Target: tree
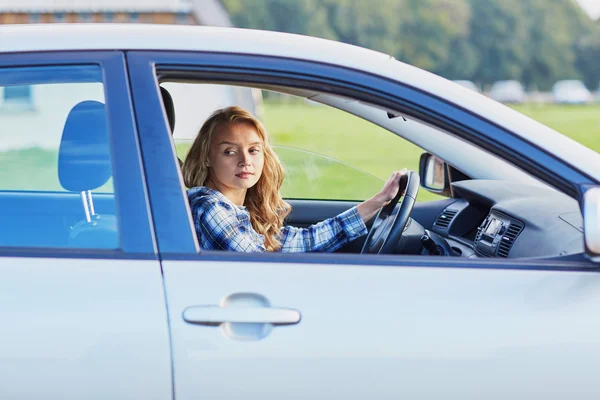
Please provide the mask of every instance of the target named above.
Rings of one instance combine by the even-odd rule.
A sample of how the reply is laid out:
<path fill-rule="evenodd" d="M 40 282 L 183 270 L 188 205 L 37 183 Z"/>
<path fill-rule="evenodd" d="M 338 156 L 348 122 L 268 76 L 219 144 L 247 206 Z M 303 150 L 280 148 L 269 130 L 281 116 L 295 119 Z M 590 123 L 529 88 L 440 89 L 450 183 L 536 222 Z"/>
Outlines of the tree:
<path fill-rule="evenodd" d="M 600 60 L 600 21 L 595 25 L 597 25 L 590 34 L 581 38 L 576 44 L 576 65 L 583 75 L 585 83 L 592 90 L 600 89 L 600 70 L 599 66 Z"/>
<path fill-rule="evenodd" d="M 528 61 L 527 48 L 523 45 L 528 39 L 528 27 L 521 0 L 500 0 L 496 1 L 484 0 L 470 0 L 472 13 L 471 22 L 471 33 L 470 40 L 479 60 L 478 65 L 474 72 L 473 79 L 483 83 L 489 83 L 502 79 L 522 79 L 523 67 Z"/>
<path fill-rule="evenodd" d="M 405 0 L 380 0 L 376 3 L 360 0 L 323 0 L 329 24 L 338 40 L 347 43 L 358 45 L 389 54 L 393 56 L 397 55 L 401 44 L 400 39 L 400 27 L 403 22 L 402 6 Z"/>
<path fill-rule="evenodd" d="M 526 84 L 534 84 L 540 89 L 548 90 L 556 80 L 571 78 L 578 78 L 580 74 L 575 65 L 575 44 L 579 36 L 586 33 L 589 29 L 586 23 L 590 19 L 584 15 L 576 4 L 569 0 L 530 0 L 524 3 L 524 10 L 528 24 L 529 40 L 525 44 L 529 58 L 528 62 L 524 65 L 523 80 Z"/>
<path fill-rule="evenodd" d="M 322 3 L 309 0 L 222 0 L 225 7 L 229 12 L 234 26 L 292 33 L 303 34 L 332 39 L 337 39 L 328 23 L 326 10 Z"/>
<path fill-rule="evenodd" d="M 430 71 L 437 72 L 449 61 L 451 44 L 455 39 L 467 36 L 470 13 L 468 5 L 464 0 L 406 0 L 402 11 L 405 15 L 405 20 L 401 27 L 399 39 L 401 42 L 400 59 L 419 67 Z"/>

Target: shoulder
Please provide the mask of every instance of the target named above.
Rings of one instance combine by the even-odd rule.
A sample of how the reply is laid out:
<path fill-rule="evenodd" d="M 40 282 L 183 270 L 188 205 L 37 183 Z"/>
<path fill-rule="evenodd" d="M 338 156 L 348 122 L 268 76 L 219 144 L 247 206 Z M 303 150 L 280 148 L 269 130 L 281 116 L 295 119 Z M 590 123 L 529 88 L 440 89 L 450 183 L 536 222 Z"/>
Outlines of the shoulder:
<path fill-rule="evenodd" d="M 234 209 L 228 202 L 223 200 L 224 196 L 217 191 L 203 186 L 195 187 L 188 189 L 187 194 L 190 205 L 192 211 L 199 208 L 206 208 L 216 206 L 220 206 L 226 209 Z"/>
<path fill-rule="evenodd" d="M 187 194 L 190 205 L 191 212 L 195 220 L 229 220 L 233 218 L 237 219 L 237 213 L 235 209 L 224 197 L 221 193 L 212 189 L 204 187 L 195 187 L 188 190 Z"/>

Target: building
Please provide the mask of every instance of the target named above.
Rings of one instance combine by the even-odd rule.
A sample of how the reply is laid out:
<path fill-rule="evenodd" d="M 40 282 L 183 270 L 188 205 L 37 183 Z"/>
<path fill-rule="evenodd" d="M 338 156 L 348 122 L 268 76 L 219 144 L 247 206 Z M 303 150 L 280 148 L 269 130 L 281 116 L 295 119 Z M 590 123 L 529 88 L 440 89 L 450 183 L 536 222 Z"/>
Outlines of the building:
<path fill-rule="evenodd" d="M 48 0 L 0 0 L 0 24 L 56 23 L 92 23 L 96 22 L 133 23 L 180 24 L 198 24 L 191 1 L 180 0 Z"/>

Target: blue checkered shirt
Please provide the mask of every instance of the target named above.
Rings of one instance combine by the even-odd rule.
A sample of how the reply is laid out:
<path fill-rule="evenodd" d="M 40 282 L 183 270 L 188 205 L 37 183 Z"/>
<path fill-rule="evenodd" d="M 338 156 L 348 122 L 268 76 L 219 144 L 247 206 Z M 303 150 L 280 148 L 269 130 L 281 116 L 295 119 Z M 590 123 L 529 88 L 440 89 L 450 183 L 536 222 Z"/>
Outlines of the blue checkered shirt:
<path fill-rule="evenodd" d="M 245 206 L 236 206 L 221 193 L 215 190 L 205 187 L 193 187 L 187 192 L 197 236 L 202 250 L 225 250 L 243 252 L 265 252 L 264 236 L 256 232 L 251 224 L 249 214 Z M 281 233 L 278 238 L 282 244 L 280 251 L 285 252 L 332 252 L 349 242 L 367 233 L 366 227 L 356 208 L 353 207 L 335 217 L 325 220 L 308 228 L 298 228 L 287 226 L 281 227 Z"/>

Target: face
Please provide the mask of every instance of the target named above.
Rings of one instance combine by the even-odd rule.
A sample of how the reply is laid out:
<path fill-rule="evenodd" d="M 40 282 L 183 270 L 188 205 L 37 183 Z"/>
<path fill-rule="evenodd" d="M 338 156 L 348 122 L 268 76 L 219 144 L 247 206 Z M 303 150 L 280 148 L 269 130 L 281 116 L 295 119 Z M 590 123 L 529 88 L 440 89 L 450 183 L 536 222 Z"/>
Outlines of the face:
<path fill-rule="evenodd" d="M 209 161 L 209 181 L 220 191 L 226 195 L 236 191 L 245 191 L 255 185 L 261 177 L 264 163 L 263 141 L 254 126 L 249 123 L 234 123 L 219 127 L 214 133 L 210 144 Z"/>

